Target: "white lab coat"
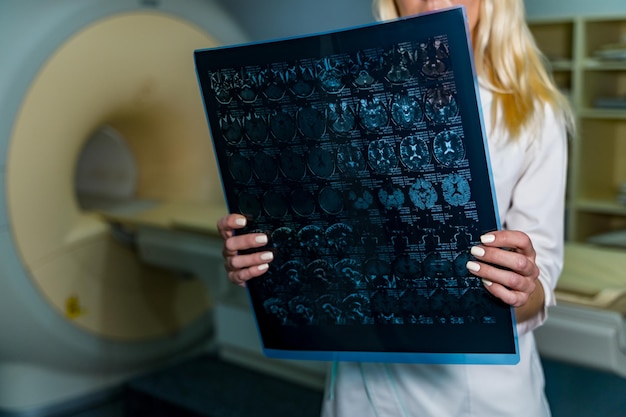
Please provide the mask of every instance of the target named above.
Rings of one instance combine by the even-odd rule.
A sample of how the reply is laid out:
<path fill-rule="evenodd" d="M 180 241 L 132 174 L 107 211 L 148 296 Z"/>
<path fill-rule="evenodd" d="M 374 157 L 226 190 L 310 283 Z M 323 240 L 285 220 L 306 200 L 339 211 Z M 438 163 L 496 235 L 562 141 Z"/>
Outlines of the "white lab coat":
<path fill-rule="evenodd" d="M 443 365 L 360 363 L 338 363 L 329 375 L 323 405 L 322 417 L 482 417 L 546 417 L 551 415 L 544 391 L 544 377 L 532 330 L 546 319 L 545 309 L 533 319 L 517 325 L 521 361 L 516 365 Z M 565 127 L 562 121 L 556 119 L 552 111 L 546 108 L 543 128 L 536 133 L 526 132 L 521 139 L 511 143 L 496 130 L 490 132 L 492 93 L 481 87 L 480 92 L 488 140 L 499 212 L 503 228 L 524 231 L 530 236 L 537 254 L 537 263 L 541 271 L 539 279 L 544 288 L 546 308 L 555 304 L 554 290 L 562 265 L 567 143 Z"/>

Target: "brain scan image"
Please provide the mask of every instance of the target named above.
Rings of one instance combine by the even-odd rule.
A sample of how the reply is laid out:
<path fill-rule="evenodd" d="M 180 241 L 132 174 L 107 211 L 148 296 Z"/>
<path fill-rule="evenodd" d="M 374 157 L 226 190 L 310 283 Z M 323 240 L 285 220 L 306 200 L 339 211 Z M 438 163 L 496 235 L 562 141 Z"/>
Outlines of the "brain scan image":
<path fill-rule="evenodd" d="M 295 181 L 300 181 L 305 177 L 307 164 L 304 156 L 289 149 L 285 149 L 280 153 L 279 160 L 280 170 L 287 179 Z"/>
<path fill-rule="evenodd" d="M 326 112 L 326 118 L 329 126 L 333 132 L 339 135 L 346 135 L 356 127 L 356 117 L 354 111 L 346 100 L 338 102 L 332 102 L 328 104 Z"/>
<path fill-rule="evenodd" d="M 279 71 L 271 68 L 267 68 L 260 73 L 261 87 L 261 91 L 266 98 L 271 101 L 280 101 L 285 95 L 287 88 L 287 82 L 285 72 Z"/>
<path fill-rule="evenodd" d="M 270 236 L 273 247 L 278 251 L 286 255 L 291 251 L 297 246 L 297 238 L 296 231 L 290 227 L 282 226 L 284 227 L 279 227 L 272 231 Z M 281 268 L 281 272 L 282 271 L 289 262 L 286 262 Z M 301 265 L 298 261 L 290 261 L 291 263 L 295 263 Z"/>
<path fill-rule="evenodd" d="M 472 235 L 467 227 L 459 227 L 457 231 L 454 235 L 453 239 L 456 243 L 458 247 L 470 247 L 472 244 Z"/>
<path fill-rule="evenodd" d="M 432 324 L 432 319 L 428 316 L 433 313 L 428 303 L 428 297 L 415 288 L 409 288 L 402 292 L 399 298 L 399 307 L 405 323 L 422 324 Z"/>
<path fill-rule="evenodd" d="M 325 212 L 329 214 L 338 214 L 343 211 L 344 207 L 343 199 L 341 192 L 338 191 L 329 186 L 328 186 L 321 189 L 319 193 L 318 199 L 321 209 Z"/>
<path fill-rule="evenodd" d="M 236 145 L 242 140 L 243 136 L 243 128 L 240 121 L 235 117 L 230 114 L 227 114 L 220 119 L 220 130 L 222 133 L 222 135 L 227 142 L 232 145 Z"/>
<path fill-rule="evenodd" d="M 232 154 L 228 159 L 228 168 L 231 175 L 234 181 L 240 184 L 248 184 L 252 177 L 252 165 L 248 158 L 240 154 Z"/>
<path fill-rule="evenodd" d="M 409 190 L 409 198 L 415 207 L 421 210 L 429 210 L 433 208 L 437 201 L 438 197 L 437 193 L 433 185 L 430 181 L 422 179 L 417 179 L 411 186 Z"/>
<path fill-rule="evenodd" d="M 339 298 L 331 294 L 324 294 L 315 301 L 317 320 L 319 325 L 330 324 L 340 324 L 340 320 L 342 313 L 340 306 L 340 302 Z"/>
<path fill-rule="evenodd" d="M 377 61 L 365 55 L 362 51 L 358 51 L 350 61 L 350 72 L 352 75 L 353 83 L 357 88 L 365 90 L 370 88 L 377 82 L 375 74 L 378 70 L 378 65 Z"/>
<path fill-rule="evenodd" d="M 276 285 L 284 288 L 286 287 L 297 288 L 301 285 L 306 281 L 304 265 L 298 261 L 290 260 L 283 263 L 280 268 L 279 275 L 279 281 Z"/>
<path fill-rule="evenodd" d="M 270 318 L 272 322 L 279 325 L 286 325 L 289 315 L 288 308 L 286 304 L 282 299 L 278 298 L 268 298 L 263 304 L 264 309 L 266 313 Z"/>
<path fill-rule="evenodd" d="M 325 57 L 317 64 L 317 75 L 319 84 L 322 90 L 331 94 L 337 94 L 341 92 L 345 85 L 345 71 L 341 64 L 331 58 Z"/>
<path fill-rule="evenodd" d="M 376 283 L 383 282 L 390 282 L 392 279 L 392 271 L 391 267 L 389 263 L 379 258 L 371 258 L 364 262 L 363 268 L 363 272 L 366 276 L 369 282 L 373 282 L 375 286 L 382 286 Z"/>
<path fill-rule="evenodd" d="M 433 141 L 433 149 L 435 157 L 442 165 L 450 167 L 461 161 L 465 158 L 465 149 L 462 138 L 452 131 L 442 131 L 436 135 Z"/>
<path fill-rule="evenodd" d="M 253 158 L 253 169 L 256 176 L 261 182 L 267 183 L 271 183 L 277 179 L 278 173 L 278 164 L 276 160 L 265 152 L 261 151 L 256 153 Z"/>
<path fill-rule="evenodd" d="M 424 271 L 425 275 L 431 278 L 443 278 L 451 276 L 453 273 L 453 267 L 452 263 L 448 260 L 443 258 L 440 253 L 431 253 L 425 258 L 423 263 L 424 267 Z"/>
<path fill-rule="evenodd" d="M 256 219 L 260 216 L 261 212 L 261 203 L 257 197 L 252 194 L 245 192 L 241 192 L 238 196 L 238 208 L 240 213 L 252 219 Z"/>
<path fill-rule="evenodd" d="M 376 79 L 372 75 L 370 71 L 364 69 L 360 69 L 354 79 L 354 84 L 358 87 L 362 89 L 367 89 L 372 87 L 376 83 Z"/>
<path fill-rule="evenodd" d="M 401 46 L 397 46 L 387 52 L 384 58 L 385 64 L 388 68 L 386 75 L 386 78 L 393 84 L 405 84 L 411 77 L 411 69 L 413 62 L 410 51 Z"/>
<path fill-rule="evenodd" d="M 392 264 L 393 270 L 396 276 L 401 279 L 406 280 L 418 279 L 422 277 L 422 267 L 421 263 L 417 260 L 413 259 L 408 255 L 401 255 L 396 257 Z"/>
<path fill-rule="evenodd" d="M 289 300 L 288 305 L 290 315 L 290 319 L 293 324 L 298 325 L 307 325 L 312 324 L 314 317 L 314 306 L 312 301 L 307 297 L 303 295 L 298 295 Z"/>
<path fill-rule="evenodd" d="M 299 108 L 297 115 L 297 122 L 299 130 L 304 137 L 314 139 L 318 139 L 322 137 L 326 129 L 325 119 L 324 114 L 315 108 L 308 106 Z"/>
<path fill-rule="evenodd" d="M 235 86 L 235 82 L 232 76 L 228 75 L 226 72 L 218 71 L 210 75 L 211 87 L 215 95 L 216 100 L 221 104 L 229 104 L 233 99 L 234 92 Z"/>
<path fill-rule="evenodd" d="M 291 192 L 291 207 L 295 214 L 302 217 L 307 217 L 312 215 L 315 211 L 316 203 L 315 199 L 311 193 L 301 188 L 297 188 Z"/>
<path fill-rule="evenodd" d="M 432 39 L 428 41 L 420 44 L 418 55 L 422 62 L 421 71 L 423 74 L 431 78 L 436 78 L 441 76 L 447 72 L 448 68 L 449 51 L 447 45 L 439 39 Z"/>
<path fill-rule="evenodd" d="M 356 294 L 351 294 L 344 298 L 342 302 L 342 309 L 344 313 L 342 319 L 342 324 L 365 324 L 371 320 L 370 302 L 369 299 L 362 295 L 354 293 Z"/>
<path fill-rule="evenodd" d="M 322 250 L 326 247 L 325 237 L 325 233 L 320 227 L 313 225 L 307 225 L 301 229 L 298 233 L 298 240 L 300 244 L 306 251 L 313 252 L 318 252 Z"/>
<path fill-rule="evenodd" d="M 325 232 L 327 240 L 328 247 L 336 253 L 343 253 L 349 249 L 354 243 L 354 235 L 352 227 L 345 223 L 335 223 L 328 227 Z"/>
<path fill-rule="evenodd" d="M 367 259 L 363 265 L 363 273 L 367 275 L 371 281 L 376 279 L 377 277 L 391 275 L 392 273 L 391 268 L 388 263 L 378 258 Z"/>
<path fill-rule="evenodd" d="M 261 145 L 267 140 L 268 136 L 268 129 L 266 120 L 261 116 L 254 113 L 248 113 L 244 118 L 244 127 L 245 133 L 247 137 L 252 143 Z"/>
<path fill-rule="evenodd" d="M 421 241 L 425 248 L 426 252 L 434 252 L 439 248 L 441 244 L 441 240 L 435 229 L 429 228 L 424 230 L 426 233 L 422 236 Z"/>
<path fill-rule="evenodd" d="M 392 170 L 398 166 L 398 158 L 391 143 L 383 138 L 370 143 L 368 147 L 368 161 L 373 170 L 380 174 L 389 174 Z"/>
<path fill-rule="evenodd" d="M 352 143 L 346 143 L 338 146 L 336 153 L 336 159 L 339 170 L 344 174 L 351 176 L 355 176 L 366 169 L 366 161 L 360 148 L 360 147 Z"/>
<path fill-rule="evenodd" d="M 373 316 L 376 323 L 385 324 L 400 324 L 400 320 L 399 301 L 396 293 L 384 289 L 380 289 L 372 294 L 370 303 Z"/>
<path fill-rule="evenodd" d="M 313 286 L 317 288 L 327 288 L 333 284 L 335 278 L 333 274 L 333 269 L 329 262 L 323 259 L 317 259 L 307 264 L 305 268 L 305 272 L 307 281 Z"/>
<path fill-rule="evenodd" d="M 288 212 L 289 207 L 289 203 L 285 197 L 285 196 L 280 193 L 271 190 L 266 192 L 265 192 L 262 198 L 262 204 L 265 211 L 269 217 L 278 219 L 286 216 Z"/>
<path fill-rule="evenodd" d="M 289 69 L 286 75 L 287 82 L 290 86 L 290 89 L 295 96 L 301 98 L 307 98 L 314 92 L 317 80 L 312 69 L 303 65 L 296 65 Z"/>
<path fill-rule="evenodd" d="M 401 208 L 405 202 L 405 196 L 401 189 L 397 187 L 393 186 L 384 186 L 379 189 L 378 193 L 378 197 L 380 202 L 384 208 L 388 210 Z"/>
<path fill-rule="evenodd" d="M 271 134 L 281 143 L 289 143 L 293 141 L 296 133 L 296 125 L 294 117 L 285 111 L 279 110 L 274 110 L 270 115 L 269 121 Z"/>
<path fill-rule="evenodd" d="M 449 302 L 450 298 L 450 292 L 445 288 L 436 288 L 429 297 L 429 305 L 434 313 L 434 321 L 441 325 L 450 324 L 454 322 L 452 316 L 457 307 L 453 304 Z"/>
<path fill-rule="evenodd" d="M 377 96 L 370 99 L 361 99 L 358 112 L 361 123 L 364 128 L 369 131 L 376 131 L 386 126 L 387 126 L 389 118 L 384 104 Z"/>
<path fill-rule="evenodd" d="M 346 286 L 353 289 L 366 288 L 368 283 L 367 278 L 361 271 L 361 265 L 355 259 L 343 259 L 334 264 L 334 271 L 335 275 L 339 281 L 339 286 Z"/>
<path fill-rule="evenodd" d="M 461 277 L 470 277 L 471 275 L 467 269 L 466 263 L 472 259 L 472 258 L 468 252 L 463 252 L 458 254 L 455 258 L 453 262 L 453 266 L 456 276 Z"/>
<path fill-rule="evenodd" d="M 415 127 L 415 124 L 421 121 L 423 116 L 423 113 L 419 103 L 414 97 L 411 97 L 407 94 L 395 94 L 390 105 L 392 119 L 400 128 L 407 129 Z"/>
<path fill-rule="evenodd" d="M 431 157 L 427 142 L 415 136 L 407 136 L 400 142 L 400 159 L 403 165 L 410 171 L 417 171 L 428 166 L 431 161 Z"/>
<path fill-rule="evenodd" d="M 446 124 L 450 123 L 452 118 L 458 115 L 458 108 L 456 100 L 452 93 L 441 85 L 428 89 L 425 94 L 424 99 L 425 114 L 432 123 L 439 124 Z"/>
<path fill-rule="evenodd" d="M 332 153 L 320 147 L 315 147 L 309 150 L 307 161 L 308 162 L 308 166 L 311 172 L 318 177 L 323 178 L 329 178 L 333 174 L 335 170 L 334 165 L 334 158 Z"/>
<path fill-rule="evenodd" d="M 347 200 L 351 205 L 352 208 L 356 210 L 366 210 L 370 209 L 373 205 L 374 201 L 374 197 L 371 191 L 364 187 L 355 187 L 347 192 Z"/>
<path fill-rule="evenodd" d="M 469 201 L 471 196 L 469 182 L 464 178 L 457 174 L 449 174 L 442 179 L 442 191 L 444 199 L 446 202 L 453 206 L 465 206 Z"/>
<path fill-rule="evenodd" d="M 254 102 L 257 98 L 260 86 L 259 85 L 260 80 L 259 75 L 255 72 L 242 70 L 240 74 L 238 89 L 238 94 L 243 103 L 250 103 Z"/>

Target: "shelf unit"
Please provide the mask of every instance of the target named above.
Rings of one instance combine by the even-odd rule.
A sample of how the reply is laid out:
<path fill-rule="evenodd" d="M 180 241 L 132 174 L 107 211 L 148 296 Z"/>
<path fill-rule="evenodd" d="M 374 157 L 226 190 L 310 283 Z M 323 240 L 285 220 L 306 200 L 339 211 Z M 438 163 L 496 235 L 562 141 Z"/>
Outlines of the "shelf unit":
<path fill-rule="evenodd" d="M 610 44 L 626 43 L 626 16 L 613 17 L 577 17 L 547 20 L 529 20 L 530 28 L 540 48 L 545 54 L 557 85 L 569 96 L 575 112 L 578 126 L 577 135 L 571 139 L 567 204 L 568 209 L 566 232 L 568 243 L 587 244 L 591 237 L 626 229 L 626 205 L 618 202 L 621 187 L 626 181 L 626 107 L 615 107 L 615 99 L 623 99 L 626 104 L 626 59 L 610 59 L 599 57 L 598 52 Z"/>
<path fill-rule="evenodd" d="M 565 255 L 563 271 L 556 287 L 557 306 L 552 307 L 548 321 L 535 332 L 540 353 L 544 356 L 626 375 L 626 204 L 618 202 L 621 187 L 626 181 L 626 107 L 620 107 L 626 100 L 626 59 L 607 59 L 598 57 L 598 52 L 606 45 L 626 42 L 626 16 L 607 17 L 575 17 L 556 20 L 533 20 L 528 23 L 540 48 L 545 54 L 557 85 L 568 95 L 575 113 L 578 130 L 575 137 L 571 138 L 567 198 Z M 598 237 L 604 238 L 604 244 L 599 244 Z"/>

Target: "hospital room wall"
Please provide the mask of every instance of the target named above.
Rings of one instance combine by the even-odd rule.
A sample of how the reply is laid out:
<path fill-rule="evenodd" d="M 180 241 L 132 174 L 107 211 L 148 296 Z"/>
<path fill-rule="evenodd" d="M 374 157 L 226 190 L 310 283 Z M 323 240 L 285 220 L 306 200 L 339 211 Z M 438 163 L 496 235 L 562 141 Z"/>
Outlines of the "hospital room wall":
<path fill-rule="evenodd" d="M 626 1 L 622 0 L 603 0 L 599 1 L 579 0 L 525 0 L 527 15 L 529 19 L 538 18 L 550 18 L 580 16 L 607 16 L 621 14 L 626 14 Z"/>
<path fill-rule="evenodd" d="M 287 37 L 312 33 L 317 33 L 340 28 L 360 25 L 372 22 L 371 4 L 370 0 L 312 0 L 213 0 L 233 17 L 250 37 L 251 41 L 257 41 Z"/>
<path fill-rule="evenodd" d="M 272 39 L 330 30 L 373 22 L 370 0 L 315 0 L 213 0 L 231 14 L 253 41 Z M 626 14 L 626 0 L 605 0 L 592 2 L 588 0 L 525 0 L 528 18 L 546 17 L 599 16 L 617 14 Z"/>

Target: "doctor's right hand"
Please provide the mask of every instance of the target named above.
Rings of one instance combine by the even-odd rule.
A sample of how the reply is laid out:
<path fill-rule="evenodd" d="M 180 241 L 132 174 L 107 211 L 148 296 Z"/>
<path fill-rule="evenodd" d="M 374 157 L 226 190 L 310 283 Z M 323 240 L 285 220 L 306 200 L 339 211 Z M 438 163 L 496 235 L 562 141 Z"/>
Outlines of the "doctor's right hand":
<path fill-rule="evenodd" d="M 220 235 L 224 240 L 224 245 L 222 253 L 225 261 L 225 267 L 229 280 L 233 283 L 240 286 L 245 287 L 247 281 L 261 275 L 266 272 L 269 267 L 269 262 L 273 261 L 273 252 L 269 251 L 263 251 L 247 254 L 240 254 L 240 251 L 262 247 L 266 245 L 268 241 L 267 235 L 262 233 L 255 233 L 235 235 L 234 231 L 245 227 L 247 220 L 245 216 L 238 214 L 229 214 L 218 221 L 217 225 Z"/>

